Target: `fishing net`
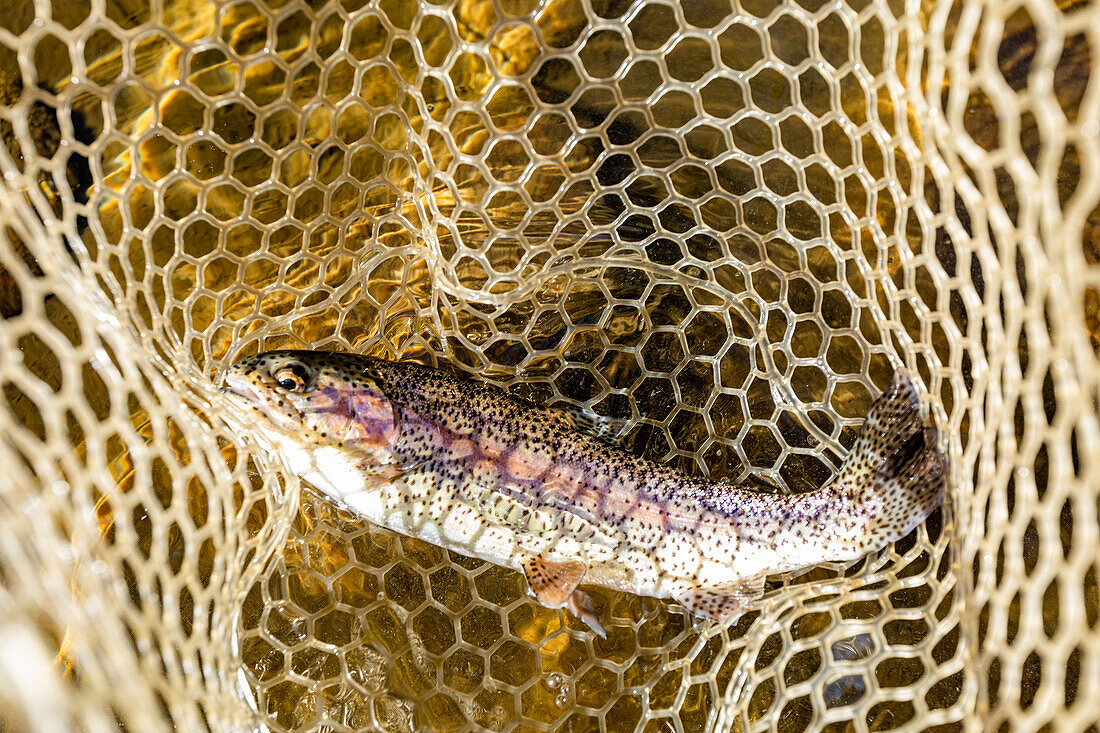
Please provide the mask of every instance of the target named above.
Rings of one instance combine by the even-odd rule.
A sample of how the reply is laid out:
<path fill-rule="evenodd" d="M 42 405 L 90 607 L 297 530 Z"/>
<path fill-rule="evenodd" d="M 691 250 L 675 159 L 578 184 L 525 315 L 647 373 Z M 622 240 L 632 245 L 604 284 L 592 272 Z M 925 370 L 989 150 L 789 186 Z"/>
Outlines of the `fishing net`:
<path fill-rule="evenodd" d="M 1091 80 L 1100 27 L 1094 5 L 1053 1 L 725 0 L 380 0 L 375 2 L 23 1 L 0 12 L 0 468 L 0 727 L 9 730 L 213 729 L 442 731 L 1097 730 L 1100 666 L 1098 571 L 1100 280 L 1100 98 Z M 871 402 L 899 365 L 917 376 L 953 463 L 948 504 L 908 538 L 863 560 L 770 579 L 765 601 L 730 626 L 696 622 L 674 604 L 594 589 L 607 640 L 527 598 L 521 575 L 368 526 L 298 481 L 234 423 L 216 386 L 225 364 L 243 353 L 288 346 L 347 350 L 451 365 L 539 401 L 589 413 L 632 450 L 707 476 L 752 481 L 766 491 L 806 491 L 830 479 Z"/>

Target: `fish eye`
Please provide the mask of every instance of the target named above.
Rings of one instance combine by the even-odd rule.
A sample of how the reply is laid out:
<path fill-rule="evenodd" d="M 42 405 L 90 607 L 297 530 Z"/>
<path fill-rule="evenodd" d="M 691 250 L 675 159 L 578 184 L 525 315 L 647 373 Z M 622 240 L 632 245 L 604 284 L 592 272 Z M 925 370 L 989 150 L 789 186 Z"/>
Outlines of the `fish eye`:
<path fill-rule="evenodd" d="M 307 367 L 299 362 L 292 362 L 273 370 L 272 377 L 277 385 L 285 391 L 293 393 L 302 393 L 308 391 L 312 386 L 312 375 Z"/>

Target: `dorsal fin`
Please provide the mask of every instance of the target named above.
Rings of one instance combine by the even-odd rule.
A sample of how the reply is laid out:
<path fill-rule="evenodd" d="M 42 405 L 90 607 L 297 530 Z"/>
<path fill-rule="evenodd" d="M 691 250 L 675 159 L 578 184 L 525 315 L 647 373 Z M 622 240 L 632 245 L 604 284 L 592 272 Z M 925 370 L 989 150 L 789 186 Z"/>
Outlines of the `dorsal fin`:
<path fill-rule="evenodd" d="M 620 443 L 616 437 L 622 426 L 613 419 L 601 416 L 578 406 L 571 405 L 567 403 L 560 403 L 553 406 L 543 408 L 545 412 L 561 425 L 569 429 L 583 433 L 606 444 L 621 447 Z"/>

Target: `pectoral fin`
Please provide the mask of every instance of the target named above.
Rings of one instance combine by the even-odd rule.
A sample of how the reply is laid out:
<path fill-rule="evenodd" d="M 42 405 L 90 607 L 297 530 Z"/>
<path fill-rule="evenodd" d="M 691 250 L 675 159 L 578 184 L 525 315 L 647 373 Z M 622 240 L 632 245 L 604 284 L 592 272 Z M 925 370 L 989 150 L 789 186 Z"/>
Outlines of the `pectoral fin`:
<path fill-rule="evenodd" d="M 590 598 L 577 587 L 587 571 L 585 564 L 578 561 L 554 562 L 537 557 L 529 557 L 523 561 L 522 568 L 528 582 L 531 592 L 540 604 L 548 608 L 563 608 L 569 611 L 602 638 L 606 638 L 606 634 L 595 613 Z"/>
<path fill-rule="evenodd" d="M 730 620 L 745 606 L 763 595 L 766 573 L 760 573 L 740 582 L 701 588 L 691 588 L 676 596 L 676 600 L 696 616 L 722 622 Z"/>
<path fill-rule="evenodd" d="M 358 467 L 361 473 L 366 477 L 380 483 L 392 482 L 419 468 L 423 463 L 397 465 L 393 464 L 377 464 L 367 460 L 359 463 Z"/>

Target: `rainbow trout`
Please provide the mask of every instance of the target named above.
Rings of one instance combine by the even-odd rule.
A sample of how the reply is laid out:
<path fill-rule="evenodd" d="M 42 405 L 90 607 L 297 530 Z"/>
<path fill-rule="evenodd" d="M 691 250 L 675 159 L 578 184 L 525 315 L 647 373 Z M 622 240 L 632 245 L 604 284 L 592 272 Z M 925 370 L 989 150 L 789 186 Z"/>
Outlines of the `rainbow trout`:
<path fill-rule="evenodd" d="M 255 417 L 260 434 L 298 475 L 374 524 L 523 572 L 534 597 L 547 608 L 566 608 L 602 636 L 603 631 L 588 597 L 577 588 L 582 583 L 677 601 L 698 616 L 725 622 L 763 593 L 765 576 L 828 561 L 850 561 L 906 535 L 940 504 L 944 491 L 945 460 L 934 428 L 923 425 L 918 398 L 909 380 L 899 373 L 873 407 L 836 479 L 818 491 L 789 495 L 763 494 L 743 487 L 706 480 L 633 455 L 583 430 L 567 413 L 526 403 L 498 388 L 414 363 L 399 363 L 341 352 L 275 351 L 242 358 L 229 368 L 224 392 Z"/>

